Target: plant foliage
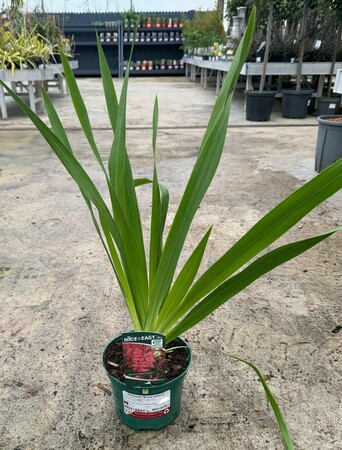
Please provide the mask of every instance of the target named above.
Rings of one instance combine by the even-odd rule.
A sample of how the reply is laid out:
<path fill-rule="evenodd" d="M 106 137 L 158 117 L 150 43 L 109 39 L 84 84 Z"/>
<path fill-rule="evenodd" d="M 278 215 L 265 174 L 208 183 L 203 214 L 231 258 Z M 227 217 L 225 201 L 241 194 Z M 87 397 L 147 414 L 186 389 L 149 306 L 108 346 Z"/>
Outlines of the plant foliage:
<path fill-rule="evenodd" d="M 63 65 L 73 104 L 84 133 L 105 177 L 110 197 L 110 205 L 106 204 L 93 182 L 73 153 L 66 134 L 49 97 L 43 92 L 52 130 L 45 125 L 10 89 L 4 86 L 37 127 L 80 188 L 123 293 L 135 330 L 145 330 L 163 332 L 169 341 L 195 325 L 224 303 L 265 273 L 307 250 L 333 233 L 338 229 L 279 247 L 251 261 L 314 208 L 342 187 L 342 160 L 337 162 L 284 200 L 257 223 L 231 248 L 194 282 L 210 235 L 211 228 L 202 238 L 178 275 L 174 275 L 193 218 L 213 178 L 219 163 L 225 140 L 232 96 L 241 68 L 248 54 L 252 40 L 255 15 L 254 8 L 246 31 L 213 109 L 196 161 L 168 234 L 164 240 L 164 226 L 167 214 L 169 197 L 167 188 L 159 183 L 155 161 L 152 180 L 134 180 L 126 146 L 126 105 L 128 82 L 128 70 L 125 77 L 121 94 L 118 101 L 107 63 L 99 41 L 98 48 L 103 86 L 114 137 L 107 168 L 103 161 L 93 135 L 87 111 L 73 74 L 66 57 L 62 54 Z M 149 261 L 147 265 L 140 215 L 136 193 L 137 186 L 152 182 L 152 210 Z M 153 155 L 156 151 L 158 119 L 158 103 L 156 99 L 153 116 Z"/>

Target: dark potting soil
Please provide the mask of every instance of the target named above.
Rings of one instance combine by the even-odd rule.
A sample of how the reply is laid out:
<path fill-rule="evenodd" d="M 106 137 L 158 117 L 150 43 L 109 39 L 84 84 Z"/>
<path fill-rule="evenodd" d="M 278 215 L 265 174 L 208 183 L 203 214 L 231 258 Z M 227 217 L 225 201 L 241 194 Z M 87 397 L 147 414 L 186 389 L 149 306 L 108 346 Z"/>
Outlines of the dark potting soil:
<path fill-rule="evenodd" d="M 108 347 L 104 359 L 105 363 L 105 367 L 109 374 L 120 381 L 125 383 L 124 374 L 122 341 L 114 341 Z M 178 348 L 166 353 L 167 364 L 166 375 L 166 382 L 176 378 L 184 372 L 188 366 L 189 362 L 189 355 L 185 347 L 183 348 Z M 176 340 L 173 340 L 166 345 L 166 349 L 170 349 L 176 347 L 184 345 Z"/>

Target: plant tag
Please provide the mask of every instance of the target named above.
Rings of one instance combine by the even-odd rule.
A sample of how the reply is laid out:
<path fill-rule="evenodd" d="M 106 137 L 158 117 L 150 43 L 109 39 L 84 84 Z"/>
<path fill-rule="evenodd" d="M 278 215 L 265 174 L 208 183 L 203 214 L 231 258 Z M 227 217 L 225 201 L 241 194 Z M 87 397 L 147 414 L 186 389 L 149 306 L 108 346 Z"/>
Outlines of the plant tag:
<path fill-rule="evenodd" d="M 312 99 L 308 100 L 307 105 L 310 106 L 311 100 Z"/>
<path fill-rule="evenodd" d="M 123 395 L 124 413 L 133 417 L 147 419 L 151 419 L 161 417 L 167 415 L 170 411 L 170 406 L 171 392 L 172 391 L 168 390 L 162 393 L 153 395 L 138 395 L 123 391 Z"/>
<path fill-rule="evenodd" d="M 130 387 L 139 386 L 150 386 L 163 383 L 165 380 L 166 360 L 165 349 L 165 336 L 159 333 L 151 332 L 130 332 L 122 334 L 122 342 L 124 362 L 124 370 L 126 385 Z"/>

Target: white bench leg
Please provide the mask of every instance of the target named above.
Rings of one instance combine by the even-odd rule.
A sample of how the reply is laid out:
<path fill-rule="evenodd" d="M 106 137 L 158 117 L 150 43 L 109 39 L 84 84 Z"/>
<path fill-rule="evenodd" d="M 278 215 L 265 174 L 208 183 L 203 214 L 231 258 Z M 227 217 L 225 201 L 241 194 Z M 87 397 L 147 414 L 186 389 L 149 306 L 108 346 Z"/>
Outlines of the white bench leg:
<path fill-rule="evenodd" d="M 4 90 L 2 85 L 0 85 L 0 107 L 3 119 L 7 119 L 8 117 L 6 104 L 5 99 Z"/>
<path fill-rule="evenodd" d="M 28 81 L 28 89 L 29 97 L 30 107 L 33 112 L 36 113 L 35 100 L 34 90 L 34 86 L 32 81 Z"/>

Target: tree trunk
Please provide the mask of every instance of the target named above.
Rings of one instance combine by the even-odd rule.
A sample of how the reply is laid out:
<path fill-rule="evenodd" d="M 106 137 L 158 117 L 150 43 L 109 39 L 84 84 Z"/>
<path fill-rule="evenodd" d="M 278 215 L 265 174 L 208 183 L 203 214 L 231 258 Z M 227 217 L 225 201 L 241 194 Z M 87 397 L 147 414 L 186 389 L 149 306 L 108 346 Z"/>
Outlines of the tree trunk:
<path fill-rule="evenodd" d="M 216 5 L 216 9 L 219 14 L 221 21 L 223 21 L 224 17 L 224 5 L 225 1 L 223 0 L 217 0 Z"/>
<path fill-rule="evenodd" d="M 336 62 L 337 50 L 340 39 L 341 39 L 342 25 L 341 21 L 336 21 L 338 22 L 337 31 L 337 36 L 336 34 L 335 39 L 334 46 L 332 56 L 332 60 L 329 78 L 328 89 L 328 97 L 332 96 L 331 95 L 331 92 L 333 76 L 335 63 Z"/>
<path fill-rule="evenodd" d="M 274 0 L 269 0 L 269 10 L 267 28 L 266 40 L 266 44 L 263 62 L 262 72 L 259 89 L 259 92 L 263 92 L 265 84 L 267 63 L 269 56 L 271 40 L 272 29 L 273 23 L 273 16 Z"/>
<path fill-rule="evenodd" d="M 309 10 L 307 1 L 305 1 L 303 9 L 303 16 L 301 33 L 300 44 L 299 54 L 298 61 L 297 78 L 296 85 L 296 89 L 298 92 L 301 88 L 302 68 L 303 64 L 304 52 L 306 33 L 308 14 L 308 10 Z"/>

